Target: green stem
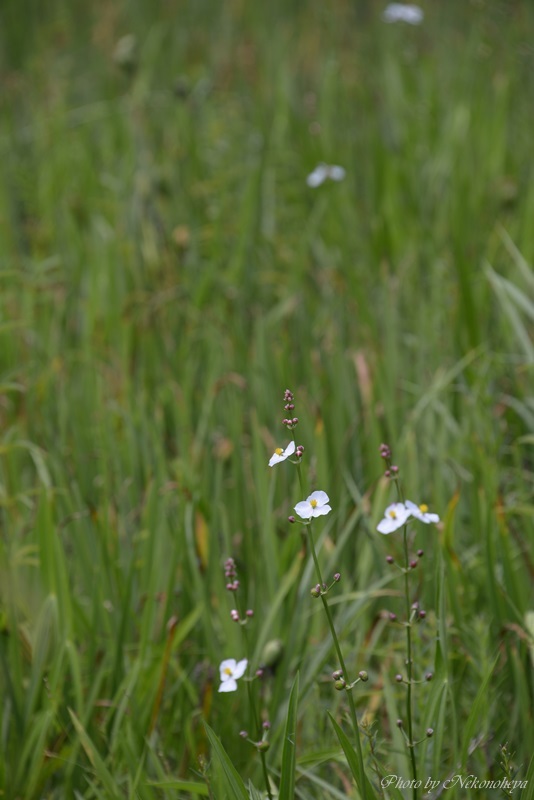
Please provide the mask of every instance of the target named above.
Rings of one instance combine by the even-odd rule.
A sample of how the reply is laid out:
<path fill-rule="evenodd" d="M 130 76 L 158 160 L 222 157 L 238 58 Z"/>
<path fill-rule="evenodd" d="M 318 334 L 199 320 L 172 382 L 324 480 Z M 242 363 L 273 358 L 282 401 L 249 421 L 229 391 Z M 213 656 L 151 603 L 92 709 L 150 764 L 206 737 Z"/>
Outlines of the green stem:
<path fill-rule="evenodd" d="M 310 547 L 319 583 L 321 587 L 321 598 L 334 644 L 340 666 L 342 670 L 344 679 L 349 686 L 351 682 L 348 674 L 331 612 L 325 595 L 322 594 L 323 588 L 323 581 L 315 547 L 312 531 L 310 524 L 309 529 L 309 537 Z M 351 689 L 348 693 L 350 714 L 355 736 L 356 744 L 356 750 L 362 782 L 360 789 L 363 800 L 367 798 L 363 755 L 359 727 L 355 705 Z"/>
<path fill-rule="evenodd" d="M 412 792 L 413 800 L 417 800 L 417 791 L 416 787 L 417 777 L 417 772 L 413 732 L 412 707 L 412 668 L 411 611 L 409 585 L 409 560 L 407 536 L 407 524 L 404 527 L 404 544 L 405 566 L 404 580 L 406 611 L 407 656 L 407 683 L 406 712 L 407 716 L 409 745 L 412 771 L 413 785 L 413 791 Z"/>
<path fill-rule="evenodd" d="M 417 770 L 415 754 L 415 747 L 413 733 L 412 698 L 412 678 L 413 674 L 412 667 L 411 609 L 409 585 L 409 558 L 407 533 L 408 527 L 406 523 L 403 533 L 404 555 L 404 586 L 406 613 L 406 633 L 407 655 L 407 683 L 406 712 L 408 728 L 408 745 L 409 749 L 413 782 L 412 794 L 413 800 L 417 800 L 417 791 L 416 787 L 417 777 Z M 399 480 L 395 479 L 398 496 L 400 502 L 404 503 L 405 499 Z"/>
<path fill-rule="evenodd" d="M 259 717 L 254 700 L 252 682 L 247 680 L 247 685 L 250 708 L 254 726 L 257 733 L 257 740 L 260 741 L 262 734 L 262 730 Z M 262 764 L 262 769 L 266 786 L 267 793 L 269 800 L 273 800 L 271 792 L 266 760 L 266 755 L 262 750 L 259 751 Z M 247 633 L 246 628 L 242 628 L 246 646 L 247 657 L 250 663 L 250 646 Z"/>

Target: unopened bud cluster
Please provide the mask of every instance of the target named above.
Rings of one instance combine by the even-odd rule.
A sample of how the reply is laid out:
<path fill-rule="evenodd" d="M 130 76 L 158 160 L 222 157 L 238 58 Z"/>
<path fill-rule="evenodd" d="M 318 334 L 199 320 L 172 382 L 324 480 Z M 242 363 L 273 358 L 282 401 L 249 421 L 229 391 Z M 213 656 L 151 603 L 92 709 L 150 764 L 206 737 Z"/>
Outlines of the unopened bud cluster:
<path fill-rule="evenodd" d="M 294 396 L 292 392 L 287 388 L 284 393 L 284 410 L 287 412 L 293 412 L 295 408 L 294 400 Z M 294 429 L 298 424 L 298 417 L 289 416 L 282 420 L 282 424 L 286 426 L 290 430 Z M 303 453 L 303 447 L 302 450 Z"/>
<path fill-rule="evenodd" d="M 392 454 L 390 447 L 386 444 L 382 443 L 379 448 L 380 456 L 385 460 L 387 464 L 387 468 L 384 473 L 385 477 L 390 478 L 396 478 L 399 471 L 399 466 L 391 464 Z"/>

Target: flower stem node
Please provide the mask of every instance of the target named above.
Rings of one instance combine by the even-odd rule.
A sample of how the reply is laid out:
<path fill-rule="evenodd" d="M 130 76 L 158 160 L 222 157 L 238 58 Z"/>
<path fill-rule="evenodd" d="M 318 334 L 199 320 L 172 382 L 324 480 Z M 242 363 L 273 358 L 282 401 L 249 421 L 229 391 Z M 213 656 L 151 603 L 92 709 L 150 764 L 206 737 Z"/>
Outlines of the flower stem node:
<path fill-rule="evenodd" d="M 263 740 L 256 743 L 256 745 L 257 749 L 261 752 L 265 752 L 269 750 L 270 746 L 270 744 L 267 740 Z"/>
<path fill-rule="evenodd" d="M 358 673 L 358 674 L 361 681 L 364 682 L 368 681 L 368 675 L 367 671 L 363 670 Z"/>

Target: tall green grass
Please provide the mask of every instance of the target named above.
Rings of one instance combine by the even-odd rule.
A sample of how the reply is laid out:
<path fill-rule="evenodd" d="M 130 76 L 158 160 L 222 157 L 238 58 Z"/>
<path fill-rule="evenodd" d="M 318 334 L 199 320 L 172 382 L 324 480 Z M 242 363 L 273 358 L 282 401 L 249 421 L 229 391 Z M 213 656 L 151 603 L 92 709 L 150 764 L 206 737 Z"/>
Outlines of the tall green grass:
<path fill-rule="evenodd" d="M 416 691 L 416 728 L 436 731 L 417 751 L 419 773 L 443 779 L 457 771 L 500 778 L 499 745 L 507 742 L 522 777 L 534 748 L 532 633 L 525 614 L 532 609 L 533 368 L 534 198 L 531 158 L 534 14 L 528 2 L 427 2 L 422 27 L 384 25 L 381 3 L 208 3 L 8 2 L 0 9 L 2 94 L 0 101 L 0 686 L 0 785 L 6 798 L 226 798 L 230 762 L 247 792 L 261 787 L 261 761 L 237 733 L 249 723 L 244 693 L 217 695 L 219 661 L 243 656 L 241 632 L 230 619 L 222 565 L 228 555 L 236 558 L 247 603 L 256 613 L 250 631 L 256 669 L 266 644 L 280 639 L 284 655 L 262 685 L 262 703 L 272 723 L 267 763 L 289 797 L 296 763 L 295 797 L 358 797 L 330 717 L 345 729 L 346 705 L 329 680 L 337 665 L 322 617 L 308 590 L 315 582 L 311 565 L 300 562 L 301 538 L 285 521 L 300 496 L 292 471 L 268 469 L 267 460 L 284 435 L 280 400 L 286 385 L 295 391 L 310 483 L 329 492 L 334 510 L 318 536 L 323 571 L 343 573 L 332 606 L 351 669 L 369 671 L 369 682 L 354 691 L 358 712 L 367 725 L 366 764 L 390 772 L 409 777 L 408 758 L 396 723 L 405 695 L 392 678 L 404 665 L 403 638 L 383 613 L 398 608 L 400 587 L 384 556 L 401 552 L 400 540 L 378 536 L 374 529 L 393 493 L 381 476 L 380 441 L 391 443 L 408 497 L 431 503 L 444 519 L 440 531 L 419 531 L 418 598 L 429 614 L 417 631 L 415 668 L 435 677 Z M 304 178 L 320 160 L 345 166 L 346 181 L 309 190 Z M 136 71 L 123 70 L 112 58 L 117 42 L 127 33 L 137 37 Z M 295 753 L 286 745 L 290 719 L 295 719 Z M 288 698 L 299 672 L 298 706 Z"/>

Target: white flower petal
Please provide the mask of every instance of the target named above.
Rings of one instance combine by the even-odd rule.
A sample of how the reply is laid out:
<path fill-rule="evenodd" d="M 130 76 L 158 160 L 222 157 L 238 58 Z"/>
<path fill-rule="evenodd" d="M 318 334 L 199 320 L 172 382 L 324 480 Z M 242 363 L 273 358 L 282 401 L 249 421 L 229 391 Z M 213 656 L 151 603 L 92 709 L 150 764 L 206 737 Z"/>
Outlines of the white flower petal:
<path fill-rule="evenodd" d="M 384 518 L 377 526 L 377 530 L 382 533 L 385 534 L 391 533 L 404 525 L 410 516 L 411 512 L 401 503 L 395 503 L 388 506 L 385 511 Z"/>
<path fill-rule="evenodd" d="M 227 659 L 222 661 L 219 667 L 220 673 L 220 678 L 222 682 L 231 678 L 236 668 L 236 663 L 235 659 Z"/>
<path fill-rule="evenodd" d="M 409 24 L 416 25 L 422 22 L 424 15 L 422 10 L 419 6 L 400 3 L 390 3 L 383 12 L 383 18 L 385 22 L 392 23 L 399 21 L 405 22 Z"/>
<path fill-rule="evenodd" d="M 295 512 L 303 519 L 310 519 L 313 515 L 313 509 L 310 504 L 306 501 L 300 501 L 294 508 Z"/>
<path fill-rule="evenodd" d="M 327 494 L 323 491 L 319 491 L 315 491 L 308 497 L 306 502 L 311 503 L 312 500 L 315 500 L 319 506 L 329 503 L 329 498 Z"/>
<path fill-rule="evenodd" d="M 328 176 L 328 167 L 324 164 L 319 164 L 308 176 L 306 181 L 308 186 L 312 188 L 315 188 L 319 186 L 325 181 Z"/>
<path fill-rule="evenodd" d="M 296 445 L 294 441 L 291 441 L 284 451 L 280 447 L 280 452 L 275 451 L 275 452 L 269 461 L 269 466 L 271 467 L 285 460 L 296 451 Z"/>
<path fill-rule="evenodd" d="M 243 659 L 237 663 L 233 672 L 233 678 L 237 680 L 243 676 L 247 668 L 248 663 L 248 659 Z"/>
<path fill-rule="evenodd" d="M 405 503 L 405 507 L 413 514 L 421 513 L 420 512 L 419 506 L 418 506 L 410 500 L 406 500 Z"/>
<path fill-rule="evenodd" d="M 232 678 L 231 678 L 221 683 L 218 692 L 232 692 L 237 690 L 237 682 Z"/>
<path fill-rule="evenodd" d="M 317 517 L 322 516 L 328 514 L 332 510 L 330 506 L 331 505 L 326 504 L 325 505 L 321 505 L 316 507 L 312 510 L 312 515 L 313 517 Z"/>
<path fill-rule="evenodd" d="M 344 168 L 333 164 L 330 168 L 329 175 L 332 180 L 337 181 L 341 181 L 346 177 L 346 172 Z"/>

